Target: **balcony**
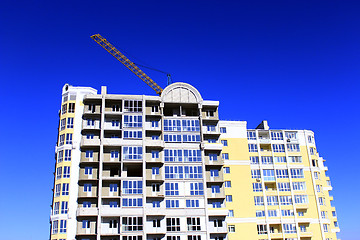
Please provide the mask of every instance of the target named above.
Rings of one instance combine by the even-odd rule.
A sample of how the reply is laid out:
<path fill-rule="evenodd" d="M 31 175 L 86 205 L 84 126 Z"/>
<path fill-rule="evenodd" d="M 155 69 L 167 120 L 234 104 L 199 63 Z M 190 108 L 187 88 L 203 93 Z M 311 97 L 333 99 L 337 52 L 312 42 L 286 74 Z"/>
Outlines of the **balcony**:
<path fill-rule="evenodd" d="M 220 175 L 216 176 L 211 176 L 211 173 L 208 171 L 206 171 L 206 181 L 209 182 L 224 182 L 223 175 L 223 171 L 221 171 L 221 168 L 218 173 Z"/>
<path fill-rule="evenodd" d="M 83 137 L 81 140 L 81 145 L 82 147 L 89 146 L 99 146 L 100 144 L 100 140 L 99 138 L 89 139 L 85 138 L 87 137 Z"/>
<path fill-rule="evenodd" d="M 159 131 L 163 130 L 161 128 L 161 123 L 159 120 L 157 123 L 157 126 L 153 126 L 152 122 L 145 122 L 145 130 L 148 131 Z"/>
<path fill-rule="evenodd" d="M 312 232 L 305 231 L 307 232 L 300 232 L 300 237 L 312 237 L 313 236 Z"/>
<path fill-rule="evenodd" d="M 209 189 L 207 189 L 207 194 L 208 198 L 212 199 L 211 198 L 217 199 L 215 198 L 221 198 L 221 199 L 225 198 L 225 196 L 224 189 L 222 188 L 220 189 L 220 193 L 212 193 L 212 189 L 207 188 Z"/>
<path fill-rule="evenodd" d="M 164 141 L 160 140 L 146 140 L 145 143 L 146 147 L 159 148 L 164 148 Z"/>
<path fill-rule="evenodd" d="M 81 208 L 77 208 L 76 212 L 77 216 L 96 216 L 100 213 L 99 212 L 98 208 L 87 208 L 79 207 Z"/>
<path fill-rule="evenodd" d="M 271 139 L 267 138 L 259 138 L 259 143 L 262 144 L 270 144 L 271 143 Z"/>
<path fill-rule="evenodd" d="M 205 143 L 204 145 L 204 149 L 206 150 L 210 150 L 221 151 L 223 147 L 224 146 L 220 143 Z"/>
<path fill-rule="evenodd" d="M 228 209 L 208 209 L 208 215 L 211 216 L 227 216 L 228 214 Z"/>

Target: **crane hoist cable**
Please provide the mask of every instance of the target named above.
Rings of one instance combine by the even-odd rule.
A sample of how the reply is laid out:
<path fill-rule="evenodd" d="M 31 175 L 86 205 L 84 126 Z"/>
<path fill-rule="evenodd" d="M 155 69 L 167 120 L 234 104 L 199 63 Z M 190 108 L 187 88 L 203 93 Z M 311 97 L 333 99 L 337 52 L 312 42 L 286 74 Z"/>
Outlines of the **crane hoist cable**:
<path fill-rule="evenodd" d="M 123 54 L 118 50 L 104 38 L 99 34 L 95 34 L 90 37 L 95 41 L 124 65 L 136 75 L 153 89 L 157 94 L 161 95 L 163 89 L 147 75 L 136 65 L 131 61 Z M 169 74 L 168 76 L 168 83 L 169 81 Z"/>

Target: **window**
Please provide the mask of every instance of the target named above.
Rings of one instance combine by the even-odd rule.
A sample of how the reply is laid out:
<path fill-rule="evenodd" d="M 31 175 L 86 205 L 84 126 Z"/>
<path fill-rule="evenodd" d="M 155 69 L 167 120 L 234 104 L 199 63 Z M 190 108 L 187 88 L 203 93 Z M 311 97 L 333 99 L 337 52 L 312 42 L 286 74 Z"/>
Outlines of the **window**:
<path fill-rule="evenodd" d="M 167 236 L 167 240 L 180 240 L 180 236 Z M 160 238 L 158 239 L 160 240 Z M 154 240 L 155 240 L 155 239 L 154 238 Z"/>
<path fill-rule="evenodd" d="M 56 197 L 60 196 L 61 186 L 61 184 L 56 184 L 55 189 L 55 197 Z"/>
<path fill-rule="evenodd" d="M 123 181 L 123 188 L 122 192 L 125 194 L 142 194 L 142 181 L 130 180 L 127 180 Z"/>
<path fill-rule="evenodd" d="M 117 192 L 118 190 L 118 185 L 116 184 L 110 184 L 109 187 L 110 192 Z"/>
<path fill-rule="evenodd" d="M 186 134 L 182 135 L 183 138 L 183 142 L 200 142 L 200 135 L 196 134 Z M 180 136 L 181 138 L 181 135 Z"/>
<path fill-rule="evenodd" d="M 52 228 L 52 232 L 53 234 L 57 234 L 58 232 L 58 220 L 54 221 L 53 220 Z"/>
<path fill-rule="evenodd" d="M 59 146 L 60 146 L 64 145 L 65 139 L 65 134 L 61 134 L 59 137 Z"/>
<path fill-rule="evenodd" d="M 300 152 L 300 148 L 299 144 L 287 144 L 287 148 L 289 152 Z"/>
<path fill-rule="evenodd" d="M 221 202 L 215 201 L 213 202 L 212 203 L 212 207 L 215 208 L 221 208 Z"/>
<path fill-rule="evenodd" d="M 319 180 L 319 172 L 314 172 L 314 178 L 315 180 Z"/>
<path fill-rule="evenodd" d="M 91 202 L 87 201 L 84 201 L 83 204 L 83 208 L 91 208 Z"/>
<path fill-rule="evenodd" d="M 62 174 L 62 167 L 58 167 L 56 170 L 56 178 L 57 180 L 61 178 Z"/>
<path fill-rule="evenodd" d="M 59 206 L 60 202 L 55 202 L 54 205 L 53 214 L 55 215 L 59 214 Z"/>
<path fill-rule="evenodd" d="M 213 194 L 220 193 L 220 186 L 218 185 L 212 185 L 211 188 Z"/>
<path fill-rule="evenodd" d="M 338 228 L 339 226 L 338 222 L 336 221 L 334 221 L 334 227 Z"/>
<path fill-rule="evenodd" d="M 217 161 L 217 154 L 213 153 L 209 153 L 209 160 L 212 161 Z"/>
<path fill-rule="evenodd" d="M 127 128 L 141 128 L 142 126 L 142 116 L 140 115 L 124 115 L 124 127 Z"/>
<path fill-rule="evenodd" d="M 290 183 L 288 182 L 279 182 L 278 185 L 278 191 L 289 191 L 291 190 L 290 185 Z"/>
<path fill-rule="evenodd" d="M 87 126 L 94 127 L 95 125 L 95 120 L 93 119 L 87 119 Z"/>
<path fill-rule="evenodd" d="M 154 192 L 160 192 L 160 184 L 159 183 L 155 183 L 153 184 L 152 185 L 152 192 L 156 193 Z"/>
<path fill-rule="evenodd" d="M 84 184 L 84 192 L 91 192 L 92 190 L 92 184 Z"/>
<path fill-rule="evenodd" d="M 60 131 L 64 130 L 66 126 L 66 118 L 62 119 L 60 121 Z"/>
<path fill-rule="evenodd" d="M 159 157 L 159 151 L 155 150 L 154 149 L 151 153 L 152 157 L 152 159 L 158 159 Z"/>
<path fill-rule="evenodd" d="M 70 178 L 70 166 L 64 166 L 63 171 L 64 169 L 63 174 L 63 178 Z"/>
<path fill-rule="evenodd" d="M 198 217 L 194 217 L 190 218 L 187 218 L 187 227 L 188 231 L 201 231 L 201 229 L 200 218 Z"/>
<path fill-rule="evenodd" d="M 282 196 L 278 197 L 280 198 L 280 204 L 283 205 L 291 205 L 292 203 L 292 197 L 290 196 Z"/>
<path fill-rule="evenodd" d="M 263 175 L 264 181 L 275 181 L 275 174 L 273 169 L 263 169 Z"/>
<path fill-rule="evenodd" d="M 141 160 L 142 158 L 142 147 L 137 147 L 133 146 L 135 147 L 123 147 L 123 159 L 128 160 Z"/>
<path fill-rule="evenodd" d="M 267 234 L 267 225 L 265 224 L 260 224 L 262 225 L 257 225 L 257 230 L 258 234 Z"/>
<path fill-rule="evenodd" d="M 214 222 L 214 226 L 215 228 L 222 227 L 223 227 L 223 221 L 220 219 L 215 219 Z"/>
<path fill-rule="evenodd" d="M 224 168 L 224 173 L 227 174 L 231 173 L 230 172 L 230 167 L 224 167 L 223 170 Z"/>
<path fill-rule="evenodd" d="M 112 105 L 112 111 L 115 112 L 120 112 L 121 110 L 120 106 L 121 105 L 116 104 Z"/>
<path fill-rule="evenodd" d="M 224 182 L 225 188 L 231 188 L 231 181 L 226 181 Z"/>
<path fill-rule="evenodd" d="M 256 140 L 256 132 L 250 131 L 248 131 L 247 134 L 247 139 L 250 140 Z"/>
<path fill-rule="evenodd" d="M 182 150 L 169 149 L 165 149 L 165 162 L 182 162 Z"/>
<path fill-rule="evenodd" d="M 111 123 L 112 123 L 112 127 L 119 127 L 120 125 L 120 121 L 118 120 L 112 120 Z"/>
<path fill-rule="evenodd" d="M 186 200 L 186 207 L 189 208 L 198 208 L 199 206 L 199 200 Z"/>
<path fill-rule="evenodd" d="M 62 201 L 61 204 L 61 214 L 67 214 L 68 212 L 68 202 L 66 201 Z"/>
<path fill-rule="evenodd" d="M 304 216 L 304 212 L 303 211 L 299 211 L 298 214 L 299 218 L 300 217 Z"/>
<path fill-rule="evenodd" d="M 268 210 L 268 217 L 277 217 L 277 210 Z"/>
<path fill-rule="evenodd" d="M 337 211 L 332 211 L 332 215 L 333 217 L 337 217 L 336 212 Z"/>
<path fill-rule="evenodd" d="M 315 151 L 316 152 L 314 148 L 310 147 L 310 153 L 311 155 L 315 155 Z"/>
<path fill-rule="evenodd" d="M 249 152 L 258 152 L 258 149 L 256 144 L 248 144 Z"/>
<path fill-rule="evenodd" d="M 65 156 L 64 161 L 71 161 L 71 150 L 65 150 Z"/>
<path fill-rule="evenodd" d="M 181 138 L 182 140 L 181 136 L 183 135 L 177 134 L 164 134 L 164 141 L 167 142 L 181 142 Z M 186 139 L 187 141 L 187 137 L 183 137 Z M 200 135 L 199 138 L 200 140 Z"/>
<path fill-rule="evenodd" d="M 141 139 L 142 137 L 142 131 L 135 131 L 125 130 L 124 133 L 123 138 L 126 139 Z"/>
<path fill-rule="evenodd" d="M 300 156 L 291 156 L 289 157 L 290 161 L 288 162 L 295 163 L 302 163 L 302 157 Z"/>
<path fill-rule="evenodd" d="M 229 154 L 227 153 L 223 153 L 222 156 L 223 159 L 225 160 L 229 160 Z"/>
<path fill-rule="evenodd" d="M 184 177 L 183 172 L 183 166 L 165 166 L 165 179 L 182 179 Z"/>
<path fill-rule="evenodd" d="M 233 200 L 232 195 L 226 195 L 226 202 L 232 202 Z"/>
<path fill-rule="evenodd" d="M 63 104 L 62 106 L 62 110 L 61 113 L 64 114 L 67 112 L 67 104 Z"/>
<path fill-rule="evenodd" d="M 152 207 L 155 208 L 160 208 L 160 201 L 153 201 L 152 203 Z"/>
<path fill-rule="evenodd" d="M 252 178 L 261 178 L 261 174 L 259 169 L 253 169 L 252 171 L 251 169 L 251 174 Z"/>
<path fill-rule="evenodd" d="M 64 151 L 62 150 L 58 152 L 57 162 L 59 163 L 63 161 L 63 155 Z"/>
<path fill-rule="evenodd" d="M 273 144 L 272 147 L 273 148 L 273 152 L 285 152 L 285 148 L 283 144 Z"/>
<path fill-rule="evenodd" d="M 118 224 L 117 220 L 110 220 L 109 223 L 109 228 L 115 228 L 115 230 L 118 226 Z"/>
<path fill-rule="evenodd" d="M 63 183 L 62 188 L 62 195 L 64 196 L 69 195 L 69 183 Z"/>
<path fill-rule="evenodd" d="M 283 216 L 285 217 L 290 216 L 294 216 L 294 211 L 292 210 L 281 210 L 282 217 Z"/>
<path fill-rule="evenodd" d="M 262 188 L 262 184 L 260 183 L 253 183 L 253 191 L 256 192 L 262 192 L 263 191 Z"/>
<path fill-rule="evenodd" d="M 169 231 L 180 231 L 180 218 L 166 218 L 166 226 L 167 226 L 166 230 Z"/>
<path fill-rule="evenodd" d="M 142 112 L 142 101 L 136 100 L 124 100 L 124 112 Z"/>
<path fill-rule="evenodd" d="M 155 106 L 151 106 L 151 112 L 154 113 L 158 113 L 159 111 L 159 106 L 157 106 L 153 105 Z"/>
<path fill-rule="evenodd" d="M 68 118 L 67 121 L 67 128 L 74 128 L 74 118 Z"/>
<path fill-rule="evenodd" d="M 296 233 L 296 229 L 295 224 L 283 224 L 283 229 L 284 233 Z"/>
<path fill-rule="evenodd" d="M 151 121 L 151 127 L 154 128 L 158 128 L 159 126 L 159 122 L 157 121 Z"/>
<path fill-rule="evenodd" d="M 114 160 L 119 158 L 119 151 L 113 150 L 111 152 L 110 150 L 110 155 L 111 161 L 115 161 Z"/>
<path fill-rule="evenodd" d="M 304 178 L 304 176 L 303 169 L 290 169 L 291 177 L 294 178 Z"/>
<path fill-rule="evenodd" d="M 267 201 L 267 205 L 271 206 L 272 205 L 279 205 L 278 200 L 278 196 L 268 196 L 266 197 Z"/>
<path fill-rule="evenodd" d="M 327 212 L 325 211 L 321 211 L 321 218 L 324 219 L 328 219 L 327 214 Z"/>
<path fill-rule="evenodd" d="M 68 113 L 74 113 L 75 111 L 75 103 L 69 103 Z"/>
<path fill-rule="evenodd" d="M 271 139 L 274 140 L 283 140 L 283 136 L 282 132 L 271 132 Z"/>
<path fill-rule="evenodd" d="M 141 217 L 122 217 L 122 223 L 123 231 L 142 231 L 143 229 L 143 218 Z"/>
<path fill-rule="evenodd" d="M 202 170 L 202 166 L 184 166 L 184 175 L 185 179 L 201 179 L 203 177 Z"/>
<path fill-rule="evenodd" d="M 110 208 L 117 208 L 118 206 L 118 202 L 116 201 L 111 201 L 109 202 Z"/>
<path fill-rule="evenodd" d="M 276 177 L 279 178 L 286 178 L 290 177 L 288 175 L 288 170 L 286 169 L 276 169 Z"/>
<path fill-rule="evenodd" d="M 325 205 L 325 201 L 323 197 L 319 197 L 318 199 L 319 203 L 319 205 Z"/>
<path fill-rule="evenodd" d="M 206 110 L 206 117 L 214 117 L 214 110 Z"/>
<path fill-rule="evenodd" d="M 220 127 L 220 133 L 226 133 L 227 132 L 226 127 Z"/>
<path fill-rule="evenodd" d="M 188 235 L 187 240 L 201 240 L 201 235 Z"/>
<path fill-rule="evenodd" d="M 170 196 L 175 196 L 179 195 L 179 192 L 178 183 L 165 183 L 165 195 Z"/>
<path fill-rule="evenodd" d="M 216 126 L 214 125 L 207 125 L 207 131 L 210 132 L 215 132 L 216 130 Z"/>
<path fill-rule="evenodd" d="M 277 163 L 286 163 L 286 157 L 274 157 L 274 161 Z"/>
<path fill-rule="evenodd" d="M 235 232 L 235 225 L 229 225 L 228 227 L 228 231 L 231 232 Z"/>
<path fill-rule="evenodd" d="M 224 146 L 228 146 L 228 141 L 226 140 L 221 140 L 222 145 Z"/>
<path fill-rule="evenodd" d="M 88 228 L 89 230 L 90 226 L 90 221 L 88 220 L 83 220 L 82 223 L 82 228 L 86 228 L 84 229 Z"/>
<path fill-rule="evenodd" d="M 161 220 L 159 219 L 155 219 L 151 220 L 153 221 L 153 226 L 154 228 L 158 228 L 161 227 Z"/>
<path fill-rule="evenodd" d="M 256 210 L 256 217 L 265 217 L 265 211 L 261 210 Z"/>
<path fill-rule="evenodd" d="M 297 132 L 285 132 L 285 135 L 287 139 L 297 139 Z"/>
<path fill-rule="evenodd" d="M 168 119 L 164 119 L 164 131 L 181 131 L 181 122 L 180 120 Z"/>
<path fill-rule="evenodd" d="M 255 206 L 263 206 L 264 204 L 264 200 L 263 196 L 255 196 L 254 198 Z"/>
<path fill-rule="evenodd" d="M 329 224 L 323 224 L 324 233 L 325 232 L 329 232 Z"/>
<path fill-rule="evenodd" d="M 66 135 L 66 144 L 72 144 L 72 135 L 74 134 L 69 133 L 67 134 Z"/>
<path fill-rule="evenodd" d="M 294 195 L 294 202 L 297 204 L 307 204 L 308 202 L 308 196 L 306 195 Z"/>
<path fill-rule="evenodd" d="M 141 198 L 122 198 L 122 206 L 125 207 L 142 207 L 143 205 L 143 199 Z"/>
<path fill-rule="evenodd" d="M 316 191 L 318 192 L 322 192 L 322 186 L 320 185 L 316 185 Z"/>
<path fill-rule="evenodd" d="M 219 177 L 219 170 L 217 169 L 210 169 L 210 176 L 213 177 Z"/>
<path fill-rule="evenodd" d="M 166 200 L 166 208 L 179 208 L 179 200 Z"/>
<path fill-rule="evenodd" d="M 157 135 L 152 135 L 151 138 L 153 140 L 159 140 L 159 136 Z"/>
<path fill-rule="evenodd" d="M 234 210 L 229 210 L 228 215 L 230 217 L 234 217 Z"/>
<path fill-rule="evenodd" d="M 159 167 L 152 167 L 152 175 L 159 175 Z"/>
<path fill-rule="evenodd" d="M 86 139 L 94 139 L 94 134 L 92 134 L 88 133 L 87 135 L 86 133 Z"/>
<path fill-rule="evenodd" d="M 87 158 L 92 159 L 93 157 L 93 151 L 91 150 L 87 150 L 85 153 L 85 158 Z"/>
<path fill-rule="evenodd" d="M 273 164 L 273 158 L 270 156 L 262 156 L 261 159 L 262 164 Z"/>
<path fill-rule="evenodd" d="M 250 163 L 253 164 L 259 164 L 259 157 L 255 157 L 253 156 L 251 157 L 250 158 Z"/>
<path fill-rule="evenodd" d="M 190 183 L 190 195 L 202 195 L 204 194 L 203 187 L 203 183 Z"/>

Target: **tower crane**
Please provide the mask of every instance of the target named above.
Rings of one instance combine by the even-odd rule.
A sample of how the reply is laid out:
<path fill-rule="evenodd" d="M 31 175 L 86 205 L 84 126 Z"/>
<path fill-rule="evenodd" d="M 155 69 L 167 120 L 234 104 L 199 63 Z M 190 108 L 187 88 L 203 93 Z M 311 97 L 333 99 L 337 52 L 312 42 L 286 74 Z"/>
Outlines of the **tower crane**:
<path fill-rule="evenodd" d="M 161 94 L 163 90 L 160 86 L 141 70 L 136 64 L 131 61 L 123 54 L 118 50 L 104 38 L 99 34 L 95 34 L 90 37 L 95 41 L 124 65 L 136 75 L 143 81 L 151 87 L 157 94 L 161 95 Z M 156 69 L 147 67 L 147 68 L 167 74 L 168 82 L 169 85 L 171 83 L 171 79 L 170 74 Z"/>

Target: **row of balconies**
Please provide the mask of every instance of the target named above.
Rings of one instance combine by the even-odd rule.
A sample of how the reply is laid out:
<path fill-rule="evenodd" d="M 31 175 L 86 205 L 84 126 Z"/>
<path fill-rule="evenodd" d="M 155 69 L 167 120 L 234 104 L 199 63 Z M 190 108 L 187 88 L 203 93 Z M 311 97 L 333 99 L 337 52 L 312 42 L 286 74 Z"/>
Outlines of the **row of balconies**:
<path fill-rule="evenodd" d="M 164 198 L 165 196 L 165 190 L 163 185 L 164 184 L 160 185 L 159 191 L 153 191 L 153 186 L 150 185 L 146 186 L 146 190 L 145 191 L 146 197 L 159 198 Z M 79 186 L 79 190 L 78 195 L 79 198 L 87 198 L 87 197 L 91 198 L 98 197 L 97 193 L 98 189 L 98 185 L 92 185 L 91 187 L 91 191 L 84 191 L 84 187 L 83 186 Z M 110 191 L 110 186 L 107 185 L 102 187 L 102 196 L 103 198 L 107 198 L 107 197 L 111 198 L 115 197 L 116 198 L 121 196 L 122 195 L 122 191 L 118 189 L 117 191 Z M 207 187 L 206 190 L 208 199 L 209 198 L 213 198 L 217 199 L 217 198 L 221 199 L 225 198 L 224 186 L 221 186 L 220 191 L 217 193 L 213 193 L 211 188 Z"/>

